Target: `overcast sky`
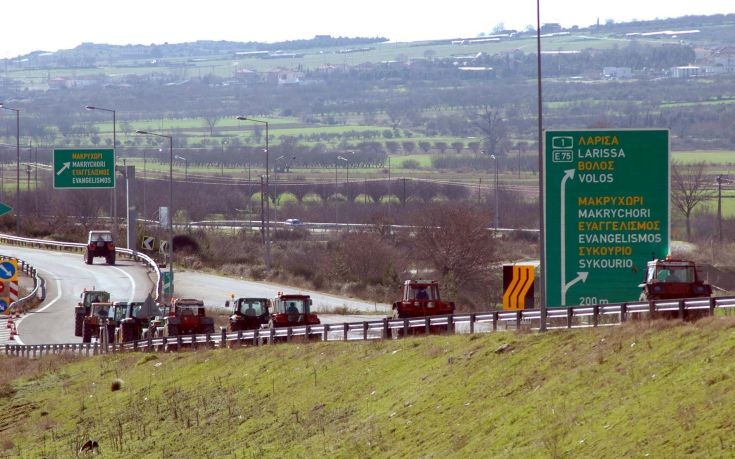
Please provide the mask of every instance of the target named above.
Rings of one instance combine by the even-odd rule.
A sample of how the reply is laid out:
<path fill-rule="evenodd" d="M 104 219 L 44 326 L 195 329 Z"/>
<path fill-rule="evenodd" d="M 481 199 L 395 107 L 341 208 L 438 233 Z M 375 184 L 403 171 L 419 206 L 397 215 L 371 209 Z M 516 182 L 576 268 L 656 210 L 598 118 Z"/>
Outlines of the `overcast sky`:
<path fill-rule="evenodd" d="M 500 22 L 508 28 L 522 29 L 536 23 L 536 0 L 425 0 L 421 1 L 397 0 L 276 0 L 272 1 L 232 0 L 208 0 L 204 1 L 140 0 L 109 1 L 99 0 L 3 0 L 0 9 L 3 24 L 0 28 L 0 58 L 12 57 L 38 50 L 51 51 L 76 47 L 83 42 L 126 45 L 125 44 L 177 43 L 200 40 L 258 41 L 265 42 L 310 38 L 318 34 L 337 36 L 384 36 L 394 41 L 411 41 L 434 38 L 472 37 L 489 32 Z M 558 22 L 565 26 L 585 26 L 611 19 L 618 22 L 699 14 L 735 13 L 735 0 L 541 0 L 541 23 Z"/>

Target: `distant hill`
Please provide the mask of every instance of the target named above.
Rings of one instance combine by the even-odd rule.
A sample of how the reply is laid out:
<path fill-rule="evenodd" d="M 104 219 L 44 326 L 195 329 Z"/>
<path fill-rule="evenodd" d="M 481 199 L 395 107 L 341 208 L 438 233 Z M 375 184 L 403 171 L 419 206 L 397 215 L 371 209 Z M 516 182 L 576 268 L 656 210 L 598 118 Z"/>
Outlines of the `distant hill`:
<path fill-rule="evenodd" d="M 85 42 L 74 48 L 66 50 L 61 50 L 46 58 L 53 61 L 53 57 L 61 59 L 77 59 L 92 56 L 98 59 L 113 60 L 145 57 L 162 58 L 170 58 L 217 55 L 247 51 L 262 51 L 295 50 L 319 47 L 331 47 L 364 45 L 389 41 L 384 37 L 333 37 L 329 35 L 318 35 L 310 39 L 292 40 L 272 43 L 221 41 L 204 40 L 182 43 L 170 43 L 143 45 L 121 45 L 99 44 Z M 18 57 L 11 60 L 22 60 L 48 53 L 44 51 L 37 51 Z"/>

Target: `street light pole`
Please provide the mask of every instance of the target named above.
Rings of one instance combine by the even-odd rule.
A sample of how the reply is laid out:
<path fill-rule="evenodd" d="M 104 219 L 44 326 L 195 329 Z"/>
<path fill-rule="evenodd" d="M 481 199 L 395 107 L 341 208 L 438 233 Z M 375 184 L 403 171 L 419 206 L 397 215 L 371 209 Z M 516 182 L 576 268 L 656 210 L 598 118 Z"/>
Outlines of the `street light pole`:
<path fill-rule="evenodd" d="M 225 146 L 229 143 L 227 139 L 223 139 L 221 143 L 222 147 L 222 157 L 220 162 L 221 168 L 221 174 L 224 178 L 224 166 L 225 150 Z"/>
<path fill-rule="evenodd" d="M 277 175 L 278 171 L 278 164 L 277 166 L 279 160 L 285 160 L 285 156 L 282 155 L 275 159 L 274 164 L 275 183 L 274 186 L 274 221 L 277 226 L 278 222 L 277 213 L 278 209 L 279 197 L 277 189 L 278 177 Z M 277 239 L 277 232 L 274 228 L 274 239 Z"/>
<path fill-rule="evenodd" d="M 184 157 L 177 155 L 174 157 L 177 159 L 183 160 L 185 163 L 185 182 L 189 183 L 188 182 L 188 159 Z"/>
<path fill-rule="evenodd" d="M 492 158 L 495 164 L 494 181 L 494 198 L 495 202 L 494 223 L 494 227 L 497 232 L 499 225 L 499 204 L 498 181 L 498 163 L 499 159 L 493 154 L 491 154 L 491 158 Z"/>
<path fill-rule="evenodd" d="M 271 267 L 270 240 L 270 206 L 269 183 L 269 125 L 268 121 L 250 118 L 245 116 L 237 116 L 236 119 L 243 121 L 250 121 L 263 124 L 265 125 L 265 152 L 266 156 L 265 165 L 266 172 L 265 179 L 265 227 L 265 269 L 269 272 Z"/>
<path fill-rule="evenodd" d="M 540 304 L 540 326 L 539 331 L 543 332 L 547 331 L 547 316 L 546 293 L 545 289 L 546 275 L 545 237 L 544 208 L 544 175 L 543 171 L 544 159 L 543 134 L 543 112 L 542 85 L 541 30 L 540 0 L 536 0 L 536 16 L 537 66 L 537 89 L 538 133 L 538 169 L 539 191 L 539 236 L 540 274 L 539 296 Z"/>
<path fill-rule="evenodd" d="M 20 197 L 20 126 L 19 119 L 20 109 L 6 107 L 4 103 L 0 103 L 0 108 L 15 112 L 16 116 L 16 149 L 17 159 L 16 182 L 16 232 L 16 236 L 20 235 L 21 206 Z"/>
<path fill-rule="evenodd" d="M 139 130 L 135 134 L 153 136 L 165 138 L 169 140 L 170 147 L 169 176 L 169 193 L 168 226 L 168 256 L 169 270 L 170 294 L 172 297 L 174 292 L 173 241 L 173 219 L 174 215 L 173 206 L 173 153 L 173 137 L 169 135 Z"/>
<path fill-rule="evenodd" d="M 721 244 L 723 240 L 722 227 L 722 219 L 721 202 L 722 196 L 721 191 L 723 178 L 721 174 L 716 177 L 716 181 L 718 188 L 718 201 L 717 208 L 718 230 L 719 241 Z"/>
<path fill-rule="evenodd" d="M 346 186 L 345 195 L 348 202 L 349 202 L 349 161 L 346 157 L 338 156 L 337 159 L 344 161 L 346 165 Z"/>
<path fill-rule="evenodd" d="M 113 121 L 113 165 L 117 164 L 116 163 L 116 110 L 88 105 L 84 109 L 91 110 L 97 110 L 112 113 Z M 111 191 L 112 195 L 112 229 L 115 239 L 117 239 L 119 228 L 118 230 L 117 211 L 117 200 L 116 185 L 114 185 Z M 113 166 L 113 176 L 115 173 L 115 166 Z M 116 180 L 113 180 L 113 184 L 115 184 Z M 132 223 L 128 222 L 128 226 Z"/>

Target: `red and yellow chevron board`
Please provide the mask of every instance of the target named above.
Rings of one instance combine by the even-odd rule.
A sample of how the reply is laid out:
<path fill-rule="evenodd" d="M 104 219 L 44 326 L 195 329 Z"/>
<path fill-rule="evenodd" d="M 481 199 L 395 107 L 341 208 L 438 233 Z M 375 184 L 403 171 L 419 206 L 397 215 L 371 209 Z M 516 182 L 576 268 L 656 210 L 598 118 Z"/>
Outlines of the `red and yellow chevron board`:
<path fill-rule="evenodd" d="M 19 296 L 18 273 L 18 263 L 16 259 L 8 258 L 2 258 L 0 261 L 0 313 L 7 315 L 11 312 L 9 307 L 13 302 L 18 300 Z"/>
<path fill-rule="evenodd" d="M 503 310 L 521 310 L 534 307 L 534 290 L 535 268 L 533 265 L 503 265 L 503 286 L 504 290 L 503 299 Z"/>

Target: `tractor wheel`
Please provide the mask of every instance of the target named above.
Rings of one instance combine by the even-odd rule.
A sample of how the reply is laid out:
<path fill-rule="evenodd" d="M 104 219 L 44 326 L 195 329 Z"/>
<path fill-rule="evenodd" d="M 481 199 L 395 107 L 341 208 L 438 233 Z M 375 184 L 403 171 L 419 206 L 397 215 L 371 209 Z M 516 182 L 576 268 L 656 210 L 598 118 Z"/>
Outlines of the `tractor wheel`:
<path fill-rule="evenodd" d="M 91 253 L 92 252 L 86 252 L 85 256 L 85 260 L 86 264 L 90 265 L 93 264 L 93 257 Z"/>
<path fill-rule="evenodd" d="M 124 322 L 120 325 L 121 342 L 124 343 L 130 342 L 134 340 L 133 333 L 133 324 Z"/>
<path fill-rule="evenodd" d="M 86 324 L 83 325 L 82 336 L 82 342 L 85 343 L 89 343 L 91 342 L 92 332 L 92 326 L 90 326 Z"/>
<path fill-rule="evenodd" d="M 177 336 L 179 333 L 178 325 L 174 324 L 166 324 L 165 329 L 164 336 Z"/>
<path fill-rule="evenodd" d="M 275 323 L 273 320 L 274 319 L 270 319 L 268 323 L 268 331 L 266 335 L 268 338 L 266 339 L 270 340 L 270 336 L 271 330 L 273 330 L 276 328 Z M 273 339 L 273 343 L 275 343 L 279 342 L 279 338 L 275 338 L 275 336 Z"/>
<path fill-rule="evenodd" d="M 115 339 L 115 328 L 116 328 L 114 324 L 109 324 L 107 325 L 108 339 L 108 344 L 114 343 Z"/>
<path fill-rule="evenodd" d="M 205 333 L 214 334 L 215 329 L 213 324 L 214 323 L 205 325 Z"/>
<path fill-rule="evenodd" d="M 84 314 L 79 313 L 75 313 L 75 336 L 80 337 L 82 336 L 83 326 L 83 322 Z"/>
<path fill-rule="evenodd" d="M 116 256 L 114 252 L 106 257 L 107 264 L 111 265 L 115 265 L 116 260 Z"/>

